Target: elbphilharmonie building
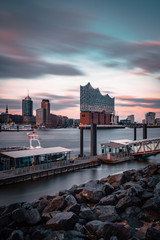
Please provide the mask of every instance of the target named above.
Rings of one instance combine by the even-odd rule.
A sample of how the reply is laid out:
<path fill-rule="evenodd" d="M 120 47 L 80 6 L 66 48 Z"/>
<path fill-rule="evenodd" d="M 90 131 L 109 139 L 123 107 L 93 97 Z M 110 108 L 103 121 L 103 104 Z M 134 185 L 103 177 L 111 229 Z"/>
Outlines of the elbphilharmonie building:
<path fill-rule="evenodd" d="M 92 122 L 94 122 L 98 124 L 113 124 L 113 120 L 112 120 L 114 112 L 114 98 L 111 98 L 108 94 L 104 96 L 101 94 L 98 88 L 94 89 L 89 82 L 88 84 L 84 86 L 80 86 L 80 112 L 81 110 L 80 122 L 83 124 L 89 124 Z"/>

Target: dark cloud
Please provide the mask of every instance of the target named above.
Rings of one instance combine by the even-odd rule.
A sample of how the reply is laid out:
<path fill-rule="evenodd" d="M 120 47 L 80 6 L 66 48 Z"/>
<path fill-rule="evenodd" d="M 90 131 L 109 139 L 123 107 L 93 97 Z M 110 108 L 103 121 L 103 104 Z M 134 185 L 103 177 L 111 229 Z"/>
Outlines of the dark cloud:
<path fill-rule="evenodd" d="M 65 64 L 51 64 L 41 60 L 43 56 L 49 57 L 57 60 L 57 56 L 64 61 L 76 54 L 87 54 L 91 52 L 101 53 L 102 58 L 109 58 L 111 62 L 105 64 L 106 67 L 118 68 L 126 70 L 132 70 L 136 68 L 144 69 L 147 73 L 156 73 L 160 71 L 160 42 L 133 42 L 121 40 L 111 37 L 98 31 L 89 30 L 101 15 L 97 16 L 91 11 L 92 15 L 85 13 L 84 8 L 77 8 L 65 3 L 64 1 L 38 0 L 31 0 L 23 1 L 17 0 L 16 3 L 13 0 L 1 1 L 0 16 L 0 49 L 1 53 L 0 62 L 0 78 L 35 78 L 45 74 L 69 76 L 85 75 L 73 65 Z M 95 57 L 93 61 L 98 61 Z M 83 6 L 90 7 L 87 4 Z"/>
<path fill-rule="evenodd" d="M 115 39 L 112 43 L 108 43 L 108 45 L 102 50 L 104 50 L 104 54 L 111 57 L 111 59 L 121 59 L 121 61 L 120 62 L 116 61 L 111 61 L 111 63 L 106 63 L 105 66 L 108 67 L 127 69 L 131 70 L 137 68 L 142 69 L 142 71 L 150 73 L 155 73 L 160 72 L 160 42 L 129 42 L 120 40 L 120 41 Z M 142 74 L 142 72 L 139 73 Z"/>
<path fill-rule="evenodd" d="M 123 101 L 125 101 L 125 103 L 121 102 L 123 103 L 116 103 L 117 106 L 126 107 L 136 107 L 138 106 L 146 108 L 151 108 L 156 109 L 160 108 L 160 98 L 143 98 L 127 97 L 116 97 L 116 99 Z M 126 103 L 127 102 L 129 103 Z"/>
<path fill-rule="evenodd" d="M 47 74 L 59 75 L 68 76 L 80 76 L 84 74 L 81 71 L 77 69 L 73 66 L 68 64 L 53 64 L 40 61 L 36 60 L 35 61 L 31 60 L 23 59 L 17 59 L 1 56 L 0 57 L 0 77 L 3 78 L 35 78 L 42 75 Z"/>

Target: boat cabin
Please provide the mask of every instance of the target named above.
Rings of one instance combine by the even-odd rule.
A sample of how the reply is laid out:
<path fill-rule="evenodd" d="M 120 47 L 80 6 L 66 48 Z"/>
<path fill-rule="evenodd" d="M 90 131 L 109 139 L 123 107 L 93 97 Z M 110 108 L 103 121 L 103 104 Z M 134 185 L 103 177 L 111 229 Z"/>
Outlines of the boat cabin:
<path fill-rule="evenodd" d="M 108 159 L 119 158 L 124 157 L 128 155 L 129 155 L 129 149 L 128 145 L 131 140 L 127 139 L 123 139 L 121 140 L 113 140 L 108 143 L 102 143 L 101 146 L 101 150 L 102 156 L 104 156 Z"/>
<path fill-rule="evenodd" d="M 40 164 L 54 162 L 62 160 L 66 160 L 70 159 L 70 154 L 72 150 L 70 149 L 65 148 L 61 147 L 52 147 L 50 148 L 38 148 L 25 150 L 9 151 L 0 152 L 0 170 L 6 170 L 11 169 L 20 168 L 28 166 L 32 166 Z"/>

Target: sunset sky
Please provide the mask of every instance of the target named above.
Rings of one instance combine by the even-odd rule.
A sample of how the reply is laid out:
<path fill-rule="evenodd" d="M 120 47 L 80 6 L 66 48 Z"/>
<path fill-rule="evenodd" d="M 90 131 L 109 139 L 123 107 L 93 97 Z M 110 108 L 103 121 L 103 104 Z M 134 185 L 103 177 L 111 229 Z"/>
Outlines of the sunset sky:
<path fill-rule="evenodd" d="M 115 97 L 115 110 L 122 120 L 131 114 L 135 114 L 135 120 L 141 122 L 146 112 L 156 112 L 156 117 L 160 117 L 160 0 L 154 0 L 44 0 L 0 0 L 0 112 L 4 112 L 7 103 L 9 108 L 9 113 L 16 114 L 21 114 L 22 99 L 26 97 L 29 89 L 29 94 L 33 101 L 34 113 L 36 109 L 40 107 L 41 99 L 46 98 L 50 100 L 52 113 L 64 115 L 73 118 L 79 118 L 80 106 L 80 85 L 86 85 L 89 81 L 94 88 L 99 88 L 103 95 L 108 94 L 112 97 Z"/>

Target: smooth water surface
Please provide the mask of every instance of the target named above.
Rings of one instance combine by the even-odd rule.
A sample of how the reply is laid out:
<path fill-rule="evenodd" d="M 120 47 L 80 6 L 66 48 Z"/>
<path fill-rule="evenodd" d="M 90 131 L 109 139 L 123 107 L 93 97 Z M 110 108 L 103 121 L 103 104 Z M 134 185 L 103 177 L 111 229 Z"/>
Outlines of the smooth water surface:
<path fill-rule="evenodd" d="M 5 205 L 10 203 L 17 202 L 25 201 L 30 202 L 37 199 L 41 196 L 48 194 L 49 195 L 53 195 L 61 190 L 68 189 L 74 184 L 78 185 L 86 182 L 93 179 L 100 179 L 109 175 L 117 173 L 122 172 L 129 169 L 137 169 L 142 168 L 151 163 L 156 162 L 160 162 L 160 154 L 156 154 L 158 155 L 151 156 L 141 160 L 126 162 L 115 165 L 102 165 L 96 168 L 86 169 L 70 173 L 32 181 L 25 182 L 12 185 L 0 186 L 0 205 Z M 79 129 L 65 128 L 67 129 L 39 130 L 37 132 L 40 137 L 42 147 L 51 147 L 60 146 L 73 149 L 72 156 L 77 156 L 79 153 Z M 133 140 L 133 129 L 129 128 L 123 129 L 115 129 L 97 130 L 97 149 L 98 155 L 100 152 L 100 144 L 107 142 L 111 140 L 120 139 L 129 139 Z M 29 141 L 28 141 L 26 132 L 0 132 L 0 147 L 15 146 L 29 146 Z M 84 130 L 84 154 L 89 156 L 90 150 L 90 130 Z M 160 136 L 160 128 L 148 128 L 147 138 L 152 138 Z M 143 129 L 137 129 L 137 139 L 142 139 L 143 135 Z"/>

